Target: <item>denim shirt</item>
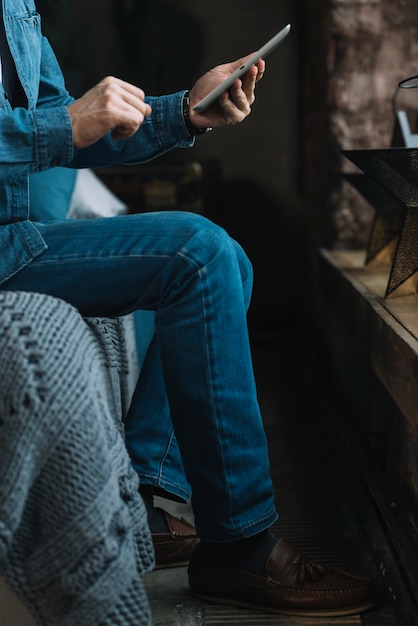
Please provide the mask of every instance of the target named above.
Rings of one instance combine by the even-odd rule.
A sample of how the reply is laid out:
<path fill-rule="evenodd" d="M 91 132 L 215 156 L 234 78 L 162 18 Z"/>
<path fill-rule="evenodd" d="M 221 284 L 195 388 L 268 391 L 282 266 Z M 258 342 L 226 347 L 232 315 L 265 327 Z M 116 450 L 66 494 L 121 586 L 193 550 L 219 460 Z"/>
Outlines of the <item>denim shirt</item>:
<path fill-rule="evenodd" d="M 19 97 L 13 108 L 6 91 L 0 83 L 0 284 L 8 279 L 46 249 L 46 245 L 35 224 L 29 221 L 28 175 L 32 173 L 60 165 L 74 168 L 97 167 L 125 163 L 141 163 L 149 161 L 175 147 L 189 147 L 194 143 L 185 126 L 182 111 L 184 91 L 166 96 L 145 98 L 152 108 L 152 113 L 133 137 L 127 140 L 115 141 L 108 135 L 92 146 L 84 149 L 74 149 L 71 123 L 67 106 L 74 101 L 66 89 L 64 79 L 55 56 L 46 38 L 42 35 L 40 17 L 32 0 L 2 0 L 5 32 L 12 58 L 16 67 Z"/>

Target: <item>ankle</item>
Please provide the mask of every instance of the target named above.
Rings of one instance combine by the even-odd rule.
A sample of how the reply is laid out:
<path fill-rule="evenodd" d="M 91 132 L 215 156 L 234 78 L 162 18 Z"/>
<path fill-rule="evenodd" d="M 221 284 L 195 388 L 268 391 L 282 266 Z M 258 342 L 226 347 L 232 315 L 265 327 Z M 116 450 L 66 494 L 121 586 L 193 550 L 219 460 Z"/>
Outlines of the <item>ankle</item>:
<path fill-rule="evenodd" d="M 214 558 L 235 567 L 243 569 L 259 575 L 265 576 L 265 564 L 274 546 L 277 542 L 277 537 L 267 529 L 251 537 L 232 542 L 222 543 L 208 542 L 202 540 L 200 543 L 201 549 Z"/>
<path fill-rule="evenodd" d="M 153 502 L 154 498 L 152 491 L 145 489 L 143 490 L 141 487 L 140 492 L 147 512 L 148 520 L 148 524 L 152 534 L 161 533 L 165 533 L 169 531 L 168 525 L 165 516 L 164 512 L 161 508 L 155 507 Z"/>

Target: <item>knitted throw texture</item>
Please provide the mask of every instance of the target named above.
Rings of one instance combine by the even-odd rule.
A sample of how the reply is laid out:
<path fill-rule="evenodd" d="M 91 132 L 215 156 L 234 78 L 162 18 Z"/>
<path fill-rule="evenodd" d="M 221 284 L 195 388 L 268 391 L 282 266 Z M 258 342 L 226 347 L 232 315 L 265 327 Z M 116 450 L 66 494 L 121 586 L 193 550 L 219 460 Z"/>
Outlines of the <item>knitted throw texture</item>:
<path fill-rule="evenodd" d="M 121 345 L 124 321 L 111 319 L 83 319 L 73 307 L 53 297 L 32 293 L 0 291 L 0 572 L 28 607 L 37 624 L 44 626 L 150 626 L 151 616 L 141 577 L 154 566 L 154 554 L 144 506 L 138 492 L 138 479 L 132 468 L 123 440 L 121 419 L 124 408 L 127 371 L 126 349 Z"/>

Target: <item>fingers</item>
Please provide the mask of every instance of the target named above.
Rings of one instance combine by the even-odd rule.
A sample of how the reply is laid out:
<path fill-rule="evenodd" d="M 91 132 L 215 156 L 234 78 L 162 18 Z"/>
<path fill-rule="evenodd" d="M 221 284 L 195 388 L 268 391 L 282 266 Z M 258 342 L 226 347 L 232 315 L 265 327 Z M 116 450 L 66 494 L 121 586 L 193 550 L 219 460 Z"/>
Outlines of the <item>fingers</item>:
<path fill-rule="evenodd" d="M 255 101 L 255 88 L 256 84 L 262 77 L 265 65 L 263 61 L 258 64 L 251 67 L 241 80 L 235 81 L 228 93 L 224 94 L 219 100 L 219 104 L 223 110 L 225 120 L 227 124 L 237 124 L 243 121 L 251 112 L 251 108 Z"/>
<path fill-rule="evenodd" d="M 96 142 L 110 131 L 113 139 L 117 140 L 129 138 L 137 131 L 145 119 L 151 112 L 149 105 L 144 102 L 144 93 L 140 88 L 113 77 L 107 77 L 71 105 L 68 108 L 73 127 L 74 144 L 76 148 L 83 148 Z"/>
<path fill-rule="evenodd" d="M 251 107 L 250 102 L 242 88 L 241 80 L 237 80 L 226 94 L 223 94 L 219 100 L 219 104 L 222 109 L 226 124 L 233 125 L 240 123 L 251 113 Z M 254 101 L 253 98 L 251 104 Z"/>
<path fill-rule="evenodd" d="M 110 96 L 111 100 L 109 102 L 111 114 L 116 114 L 116 119 L 117 123 L 111 127 L 112 129 L 111 135 L 114 140 L 126 139 L 134 135 L 142 124 L 144 120 L 151 112 L 149 105 L 144 102 L 145 95 L 143 91 L 128 83 L 118 80 L 110 85 Z"/>
<path fill-rule="evenodd" d="M 253 104 L 255 100 L 255 89 L 256 85 L 262 78 L 264 74 L 265 70 L 265 64 L 264 60 L 260 60 L 256 65 L 252 66 L 248 72 L 243 76 L 242 81 L 242 88 L 247 97 L 248 101 Z"/>
<path fill-rule="evenodd" d="M 265 61 L 261 59 L 251 67 L 241 79 L 237 79 L 230 89 L 220 96 L 216 104 L 210 107 L 200 114 L 193 110 L 193 105 L 198 102 L 208 93 L 234 71 L 252 55 L 249 55 L 233 62 L 217 66 L 205 74 L 198 80 L 190 91 L 191 113 L 191 120 L 197 127 L 204 126 L 218 127 L 228 125 L 234 125 L 243 121 L 251 112 L 251 107 L 255 101 L 255 86 L 263 77 L 265 70 Z"/>
<path fill-rule="evenodd" d="M 258 72 L 256 78 L 256 82 L 258 82 L 263 78 L 265 71 L 265 67 L 266 65 L 264 59 L 260 59 L 256 65 L 258 69 Z"/>
<path fill-rule="evenodd" d="M 99 83 L 104 98 L 106 99 L 111 111 L 115 112 L 117 107 L 122 106 L 122 111 L 133 114 L 137 113 L 141 116 L 145 117 L 148 110 L 149 115 L 150 107 L 144 101 L 145 95 L 142 89 L 119 79 L 112 77 L 108 77 Z"/>

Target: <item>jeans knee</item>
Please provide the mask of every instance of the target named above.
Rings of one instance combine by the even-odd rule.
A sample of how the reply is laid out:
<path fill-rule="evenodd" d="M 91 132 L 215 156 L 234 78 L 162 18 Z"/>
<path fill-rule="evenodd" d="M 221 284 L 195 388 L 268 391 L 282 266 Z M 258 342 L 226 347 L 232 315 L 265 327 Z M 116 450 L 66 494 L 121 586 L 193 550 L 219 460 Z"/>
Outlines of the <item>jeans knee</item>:
<path fill-rule="evenodd" d="M 214 244 L 217 248 L 221 263 L 223 267 L 229 263 L 231 267 L 236 268 L 241 283 L 243 287 L 245 300 L 248 307 L 251 295 L 253 283 L 253 268 L 250 260 L 241 245 L 226 232 L 223 228 L 213 224 L 215 230 L 213 232 L 213 240 Z"/>
<path fill-rule="evenodd" d="M 253 271 L 251 263 L 244 250 L 227 232 L 224 228 L 202 215 L 183 212 L 179 212 L 173 216 L 176 223 L 175 228 L 181 230 L 181 246 L 178 250 L 176 256 L 186 262 L 182 269 L 193 273 L 197 270 L 199 274 L 208 277 L 211 285 L 222 284 L 224 289 L 234 289 L 238 284 L 241 288 L 246 308 L 248 308 L 251 297 L 253 281 Z"/>
<path fill-rule="evenodd" d="M 204 216 L 197 214 L 187 214 L 186 220 L 190 219 L 196 231 L 197 238 L 204 244 L 203 247 L 206 251 L 209 258 L 222 257 L 224 262 L 229 259 L 233 264 L 238 263 L 243 282 L 251 281 L 253 272 L 251 263 L 244 250 L 238 242 L 232 238 L 224 228 Z"/>

